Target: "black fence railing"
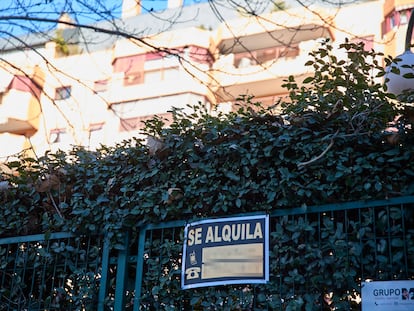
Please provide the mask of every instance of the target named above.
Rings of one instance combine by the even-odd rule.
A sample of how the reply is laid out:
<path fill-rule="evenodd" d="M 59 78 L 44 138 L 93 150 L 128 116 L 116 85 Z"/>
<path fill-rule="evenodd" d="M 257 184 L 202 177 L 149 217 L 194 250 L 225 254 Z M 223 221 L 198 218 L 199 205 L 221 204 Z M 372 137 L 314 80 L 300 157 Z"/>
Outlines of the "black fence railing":
<path fill-rule="evenodd" d="M 335 302 L 337 309 L 361 310 L 360 285 L 365 280 L 403 280 L 414 279 L 414 196 L 377 201 L 355 202 L 281 210 L 275 210 L 270 215 L 270 278 L 268 284 L 248 284 L 181 290 L 181 262 L 185 220 L 147 225 L 125 234 L 125 249 L 115 249 L 101 236 L 82 237 L 66 233 L 0 238 L 0 311 L 9 310 L 185 310 L 329 310 Z"/>

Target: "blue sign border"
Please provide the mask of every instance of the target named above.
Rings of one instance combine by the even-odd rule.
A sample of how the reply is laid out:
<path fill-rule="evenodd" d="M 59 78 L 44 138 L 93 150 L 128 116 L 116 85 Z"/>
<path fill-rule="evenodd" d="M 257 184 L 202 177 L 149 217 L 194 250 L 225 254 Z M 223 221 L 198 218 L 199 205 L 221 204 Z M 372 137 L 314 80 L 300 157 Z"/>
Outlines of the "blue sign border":
<path fill-rule="evenodd" d="M 269 215 L 265 214 L 242 216 L 229 217 L 216 219 L 209 219 L 192 222 L 187 224 L 184 231 L 184 240 L 182 260 L 181 283 L 182 289 L 188 289 L 208 286 L 212 286 L 236 284 L 260 284 L 267 283 L 269 279 Z M 252 245 L 263 244 L 263 272 L 260 277 L 256 276 L 249 277 L 236 275 L 230 276 L 215 277 L 207 279 L 202 279 L 199 274 L 201 273 L 200 264 L 202 264 L 201 252 L 211 246 L 205 243 L 209 241 L 216 247 L 220 247 L 233 246 L 242 245 L 247 246 Z M 239 224 L 244 229 L 255 230 L 246 225 L 259 222 L 262 223 L 264 231 L 262 238 L 257 238 L 253 239 L 253 235 L 248 233 L 238 232 L 238 239 L 231 239 L 230 224 Z M 192 267 L 196 276 L 189 282 L 186 278 L 188 271 Z M 225 235 L 221 236 L 217 236 L 218 233 L 211 232 L 213 227 L 217 230 L 223 230 L 228 229 Z M 210 241 L 208 235 L 201 228 L 210 228 Z M 192 245 L 188 246 L 191 241 Z"/>

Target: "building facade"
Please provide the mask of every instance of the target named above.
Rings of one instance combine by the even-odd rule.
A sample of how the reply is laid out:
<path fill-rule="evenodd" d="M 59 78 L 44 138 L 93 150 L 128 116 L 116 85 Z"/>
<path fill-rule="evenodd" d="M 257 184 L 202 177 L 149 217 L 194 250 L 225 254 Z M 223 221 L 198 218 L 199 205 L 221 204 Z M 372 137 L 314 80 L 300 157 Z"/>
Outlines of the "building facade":
<path fill-rule="evenodd" d="M 156 115 L 169 121 L 172 108 L 192 109 L 188 106 L 200 103 L 213 113 L 217 109 L 228 112 L 239 95 L 253 95 L 257 101 L 269 106 L 287 93 L 281 84 L 290 75 L 298 76 L 298 81 L 310 74 L 310 69 L 304 65 L 311 51 L 320 45 L 320 41 L 328 38 L 335 44 L 343 43 L 346 38 L 354 42 L 363 41 L 366 48 L 394 56 L 403 52 L 407 25 L 414 1 L 370 1 L 334 8 L 313 6 L 306 7 L 291 7 L 285 10 L 265 10 L 255 17 L 225 7 L 217 14 L 208 2 L 182 8 L 180 1 L 170 1 L 169 9 L 159 14 L 142 14 L 135 1 L 124 0 L 122 19 L 118 23 L 128 29 L 128 36 L 116 34 L 115 28 L 108 28 L 108 23 L 103 22 L 96 27 L 110 30 L 105 33 L 71 26 L 69 15 L 62 15 L 61 20 L 70 22 L 60 24 L 50 37 L 30 34 L 15 40 L 6 40 L 0 44 L 0 162 L 8 161 L 23 150 L 41 157 L 46 151 L 68 150 L 75 144 L 91 149 L 97 148 L 100 144 L 111 145 L 139 134 L 144 122 Z M 179 12 L 181 21 L 169 22 L 167 17 L 174 16 L 174 12 Z"/>

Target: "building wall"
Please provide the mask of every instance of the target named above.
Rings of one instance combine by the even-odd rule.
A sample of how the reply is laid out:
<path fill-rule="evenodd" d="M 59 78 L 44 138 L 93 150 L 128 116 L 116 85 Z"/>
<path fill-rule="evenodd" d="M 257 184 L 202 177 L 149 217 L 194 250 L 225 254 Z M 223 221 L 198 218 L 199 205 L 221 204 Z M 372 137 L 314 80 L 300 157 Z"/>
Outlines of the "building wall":
<path fill-rule="evenodd" d="M 85 146 L 92 149 L 100 144 L 111 145 L 122 140 L 138 135 L 143 122 L 155 114 L 168 118 L 170 110 L 174 107 L 185 109 L 199 101 L 207 106 L 231 110 L 232 103 L 239 95 L 250 94 L 263 99 L 268 106 L 287 93 L 281 86 L 284 78 L 291 74 L 304 78 L 312 72 L 304 65 L 311 51 L 320 45 L 320 39 L 329 37 L 336 45 L 344 42 L 345 38 L 354 41 L 364 40 L 367 47 L 395 56 L 404 44 L 406 24 L 402 23 L 384 31 L 385 23 L 392 13 L 404 10 L 414 1 L 384 1 L 380 0 L 340 7 L 336 9 L 320 8 L 312 6 L 308 10 L 293 8 L 285 12 L 273 12 L 257 17 L 228 20 L 215 29 L 207 30 L 202 27 L 183 27 L 149 35 L 145 39 L 148 44 L 144 44 L 138 40 L 119 39 L 112 44 L 88 51 L 79 44 L 73 43 L 66 56 L 52 41 L 36 48 L 36 52 L 27 48 L 0 52 L 2 57 L 24 69 L 38 67 L 43 72 L 41 97 L 37 100 L 32 93 L 20 94 L 18 100 L 30 106 L 40 102 L 40 111 L 35 132 L 27 136 L 3 130 L 8 126 L 0 125 L 0 161 L 28 146 L 33 147 L 36 154 L 41 155 L 47 150 L 67 149 L 73 144 Z M 13 114 L 12 110 L 20 106 L 4 102 L 11 96 L 6 85 L 0 110 L 8 105 L 7 113 Z M 21 120 L 29 122 L 29 107 L 19 111 Z M 8 75 L 19 74 L 14 69 Z"/>

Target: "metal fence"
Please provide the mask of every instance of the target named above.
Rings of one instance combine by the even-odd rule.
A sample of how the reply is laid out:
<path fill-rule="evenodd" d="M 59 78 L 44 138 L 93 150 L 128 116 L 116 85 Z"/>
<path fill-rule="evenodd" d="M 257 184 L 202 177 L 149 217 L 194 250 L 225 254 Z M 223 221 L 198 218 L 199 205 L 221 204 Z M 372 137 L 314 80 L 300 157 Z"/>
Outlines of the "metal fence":
<path fill-rule="evenodd" d="M 106 249 L 101 238 L 97 237 L 80 237 L 67 233 L 56 233 L 48 235 L 36 235 L 4 238 L 0 239 L 0 310 L 81 310 L 87 305 L 93 302 L 104 299 L 106 289 L 102 280 L 105 278 L 102 259 Z"/>
<path fill-rule="evenodd" d="M 0 238 L 0 310 L 134 310 L 214 310 L 201 299 L 202 291 L 180 291 L 180 279 L 183 232 L 186 220 L 147 225 L 124 233 L 124 248 L 116 249 L 102 236 L 78 236 L 67 233 Z M 369 279 L 380 280 L 414 279 L 414 196 L 393 199 L 296 208 L 287 210 L 276 210 L 270 213 L 271 282 L 278 285 L 278 292 L 266 293 L 266 286 L 232 286 L 228 299 L 238 300 L 239 310 L 269 309 L 286 310 L 287 297 L 293 297 L 314 290 L 317 279 L 312 274 L 313 268 L 335 275 L 338 280 L 345 278 L 350 270 L 357 272 L 353 277 L 357 282 Z M 306 257 L 317 253 L 318 267 L 296 267 L 298 259 Z M 361 310 L 357 302 L 347 310 Z"/>

